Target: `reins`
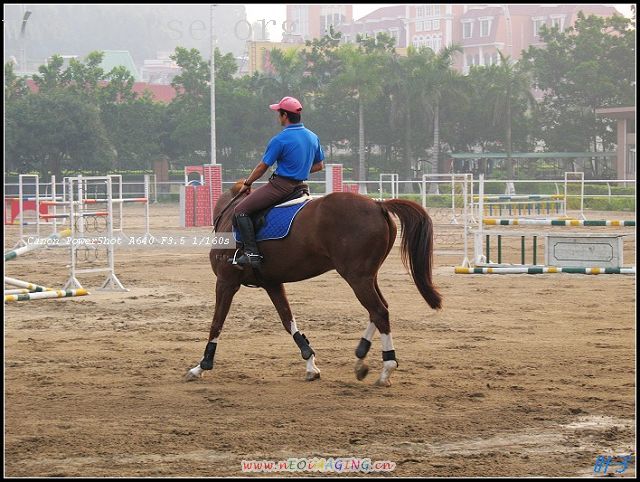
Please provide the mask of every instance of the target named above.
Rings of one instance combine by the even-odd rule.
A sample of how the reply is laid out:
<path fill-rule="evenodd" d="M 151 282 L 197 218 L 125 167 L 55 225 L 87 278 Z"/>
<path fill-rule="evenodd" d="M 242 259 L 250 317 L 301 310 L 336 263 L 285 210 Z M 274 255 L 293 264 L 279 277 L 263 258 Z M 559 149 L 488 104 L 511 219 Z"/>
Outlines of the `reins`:
<path fill-rule="evenodd" d="M 243 191 L 236 194 L 223 209 L 218 216 L 214 219 L 213 230 L 215 232 L 217 231 L 217 227 L 220 220 L 222 216 L 233 203 L 238 199 L 241 194 L 245 194 L 243 193 L 247 191 Z"/>

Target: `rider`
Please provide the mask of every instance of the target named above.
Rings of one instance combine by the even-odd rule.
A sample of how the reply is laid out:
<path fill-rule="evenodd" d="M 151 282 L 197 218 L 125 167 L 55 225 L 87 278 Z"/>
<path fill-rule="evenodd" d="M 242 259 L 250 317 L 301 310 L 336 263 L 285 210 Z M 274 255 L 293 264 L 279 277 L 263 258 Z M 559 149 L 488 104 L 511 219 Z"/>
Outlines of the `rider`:
<path fill-rule="evenodd" d="M 318 136 L 303 125 L 301 121 L 302 104 L 296 99 L 287 95 L 279 103 L 270 105 L 271 110 L 277 111 L 280 124 L 284 129 L 269 141 L 262 160 L 245 181 L 239 193 L 249 191 L 252 183 L 261 178 L 271 165 L 277 162 L 277 167 L 266 185 L 251 192 L 234 208 L 234 222 L 241 234 L 244 245 L 244 254 L 237 259 L 237 264 L 244 266 L 249 264 L 254 268 L 260 268 L 262 258 L 257 247 L 253 223 L 250 214 L 276 204 L 288 196 L 303 182 L 308 178 L 309 174 L 323 169 L 324 154 Z"/>

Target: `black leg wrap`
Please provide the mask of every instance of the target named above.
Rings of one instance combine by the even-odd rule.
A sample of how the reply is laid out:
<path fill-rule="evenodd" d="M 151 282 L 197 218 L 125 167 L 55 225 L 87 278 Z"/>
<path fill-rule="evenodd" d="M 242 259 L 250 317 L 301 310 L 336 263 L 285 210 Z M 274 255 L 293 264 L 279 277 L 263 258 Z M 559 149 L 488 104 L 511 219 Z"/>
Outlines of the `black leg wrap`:
<path fill-rule="evenodd" d="M 357 358 L 361 359 L 365 358 L 369 351 L 371 347 L 371 341 L 368 340 L 364 338 L 361 338 L 358 346 L 355 353 Z"/>
<path fill-rule="evenodd" d="M 388 351 L 383 351 L 382 354 L 383 362 L 393 360 L 397 362 L 395 354 L 395 350 L 392 350 Z"/>
<path fill-rule="evenodd" d="M 214 362 L 214 357 L 216 349 L 217 343 L 213 342 L 208 342 L 206 346 L 203 359 L 200 363 L 200 367 L 204 370 L 212 370 Z"/>
<path fill-rule="evenodd" d="M 305 360 L 307 360 L 316 353 L 310 348 L 308 340 L 305 335 L 301 334 L 298 330 L 293 336 L 294 340 L 299 348 L 300 348 L 302 357 Z"/>

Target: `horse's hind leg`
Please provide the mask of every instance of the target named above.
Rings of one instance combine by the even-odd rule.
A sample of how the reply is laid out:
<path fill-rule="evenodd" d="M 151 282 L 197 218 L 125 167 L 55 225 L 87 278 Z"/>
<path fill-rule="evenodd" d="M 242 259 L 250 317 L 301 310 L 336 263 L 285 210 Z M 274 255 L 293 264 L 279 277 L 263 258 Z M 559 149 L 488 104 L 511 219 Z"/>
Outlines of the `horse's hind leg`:
<path fill-rule="evenodd" d="M 230 308 L 234 296 L 240 288 L 240 284 L 225 282 L 219 279 L 216 283 L 216 301 L 214 314 L 210 330 L 209 340 L 206 346 L 203 358 L 197 366 L 189 370 L 184 377 L 185 381 L 192 381 L 201 377 L 203 371 L 213 369 L 215 352 L 217 345 L 217 341 Z"/>
<path fill-rule="evenodd" d="M 363 380 L 368 374 L 369 369 L 368 366 L 364 360 L 371 346 L 371 342 L 376 330 L 376 326 L 371 320 L 363 335 L 356 349 L 356 355 L 358 359 L 355 369 L 356 377 L 359 380 Z M 385 307 L 388 308 L 388 304 L 381 292 L 377 282 L 377 277 L 374 281 L 375 290 Z"/>
<path fill-rule="evenodd" d="M 294 340 L 300 349 L 302 357 L 306 362 L 306 380 L 312 381 L 320 378 L 320 372 L 315 363 L 315 353 L 311 347 L 305 335 L 298 330 L 294 316 L 292 314 L 286 295 L 283 284 L 271 285 L 264 287 L 277 310 L 286 331 L 293 336 Z"/>
<path fill-rule="evenodd" d="M 375 384 L 385 386 L 390 386 L 390 375 L 397 367 L 397 363 L 390 330 L 389 313 L 386 302 L 379 292 L 377 281 L 374 277 L 365 278 L 357 277 L 349 277 L 347 280 L 360 302 L 368 310 L 370 317 L 370 322 L 356 350 L 357 361 L 356 366 L 356 376 L 360 380 L 366 376 L 368 369 L 364 360 L 371 345 L 371 339 L 377 328 L 381 335 L 383 364 L 382 374 Z"/>

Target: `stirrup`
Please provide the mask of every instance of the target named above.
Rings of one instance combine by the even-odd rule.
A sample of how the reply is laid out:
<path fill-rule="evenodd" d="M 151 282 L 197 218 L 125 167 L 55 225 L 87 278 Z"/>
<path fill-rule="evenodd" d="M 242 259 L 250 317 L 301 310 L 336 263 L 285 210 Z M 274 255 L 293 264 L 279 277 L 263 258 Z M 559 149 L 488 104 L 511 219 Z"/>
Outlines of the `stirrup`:
<path fill-rule="evenodd" d="M 250 266 L 254 268 L 260 268 L 263 257 L 259 254 L 249 253 L 244 252 L 240 257 L 236 258 L 234 264 L 242 266 Z"/>

